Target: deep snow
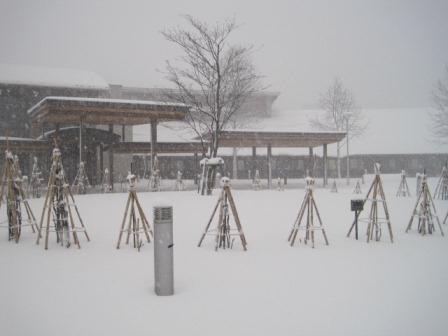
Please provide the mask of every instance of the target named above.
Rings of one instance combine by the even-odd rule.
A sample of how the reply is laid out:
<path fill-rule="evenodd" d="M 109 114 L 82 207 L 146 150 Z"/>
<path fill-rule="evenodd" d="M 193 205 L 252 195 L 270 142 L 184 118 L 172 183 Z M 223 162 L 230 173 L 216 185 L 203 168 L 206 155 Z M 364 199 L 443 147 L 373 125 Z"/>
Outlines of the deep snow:
<path fill-rule="evenodd" d="M 331 244 L 326 247 L 318 233 L 316 249 L 300 244 L 290 247 L 286 240 L 304 195 L 304 189 L 270 190 L 233 190 L 234 196 L 248 243 L 248 252 L 243 252 L 237 240 L 233 250 L 214 252 L 212 238 L 208 237 L 200 249 L 196 246 L 218 196 L 217 192 L 211 197 L 199 196 L 192 191 L 152 193 L 138 193 L 148 218 L 152 212 L 151 206 L 161 196 L 174 206 L 175 296 L 158 298 L 154 293 L 153 244 L 145 244 L 140 253 L 126 244 L 118 251 L 115 247 L 127 194 L 93 194 L 75 197 L 92 240 L 89 244 L 81 238 L 82 249 L 60 247 L 52 240 L 48 251 L 34 244 L 36 236 L 24 229 L 19 245 L 7 242 L 6 231 L 0 232 L 0 335 L 312 335 L 447 335 L 448 322 L 445 318 L 448 307 L 448 239 L 438 234 L 422 237 L 415 232 L 404 234 L 415 200 L 415 179 L 408 179 L 413 198 L 395 198 L 400 175 L 383 176 L 396 243 L 391 244 L 385 231 L 381 242 L 366 243 L 363 234 L 360 241 L 345 237 L 353 218 L 348 201 L 360 195 L 353 195 L 355 180 L 346 188 L 344 179 L 338 182 L 339 193 L 331 193 L 329 189 L 316 188 L 315 197 Z M 435 201 L 439 215 L 443 219 L 448 207 L 448 201 Z M 36 217 L 40 217 L 43 198 L 30 201 Z M 363 197 L 369 185 L 368 181 L 362 185 Z M 437 179 L 430 179 L 432 190 Z M 360 233 L 365 233 L 365 226 L 361 225 Z M 5 210 L 2 205 L 0 212 L 3 218 Z M 448 235 L 448 226 L 443 227 Z"/>

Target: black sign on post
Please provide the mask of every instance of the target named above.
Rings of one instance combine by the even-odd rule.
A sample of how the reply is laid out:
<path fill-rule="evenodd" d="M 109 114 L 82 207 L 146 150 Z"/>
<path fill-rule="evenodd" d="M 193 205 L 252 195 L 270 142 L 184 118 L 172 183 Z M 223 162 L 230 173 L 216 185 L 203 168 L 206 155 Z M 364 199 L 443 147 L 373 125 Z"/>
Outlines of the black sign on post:
<path fill-rule="evenodd" d="M 363 209 L 364 204 L 364 200 L 362 199 L 354 199 L 356 200 L 351 200 L 351 211 L 354 211 L 355 213 L 355 219 L 353 223 L 347 236 L 349 236 L 351 231 L 352 231 L 353 227 L 355 227 L 355 237 L 357 241 L 358 239 L 358 220 L 359 214 Z"/>
<path fill-rule="evenodd" d="M 362 199 L 354 199 L 356 200 L 351 200 L 351 211 L 361 211 L 363 210 L 364 200 Z"/>

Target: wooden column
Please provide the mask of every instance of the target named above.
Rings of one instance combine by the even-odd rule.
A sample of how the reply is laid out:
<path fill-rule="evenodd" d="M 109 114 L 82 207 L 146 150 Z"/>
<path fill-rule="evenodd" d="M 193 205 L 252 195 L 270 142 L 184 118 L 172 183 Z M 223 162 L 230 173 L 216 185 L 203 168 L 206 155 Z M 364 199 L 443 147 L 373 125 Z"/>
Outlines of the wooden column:
<path fill-rule="evenodd" d="M 83 159 L 83 121 L 81 117 L 79 127 L 79 163 L 81 163 Z"/>
<path fill-rule="evenodd" d="M 27 174 L 29 178 L 29 182 L 31 180 L 31 176 L 33 164 L 34 162 L 33 157 L 37 154 L 34 152 L 29 152 L 28 155 L 28 172 Z"/>
<path fill-rule="evenodd" d="M 314 177 L 314 168 L 313 151 L 313 147 L 309 147 L 309 173 L 311 177 Z"/>
<path fill-rule="evenodd" d="M 59 148 L 61 145 L 58 143 L 59 139 L 59 135 L 60 125 L 61 124 L 57 123 L 55 125 L 55 134 L 54 138 L 58 144 Z"/>
<path fill-rule="evenodd" d="M 100 180 L 99 184 L 101 184 L 103 180 L 104 168 L 104 164 L 103 157 L 104 147 L 103 143 L 100 143 L 99 146 L 99 156 L 100 174 Z"/>
<path fill-rule="evenodd" d="M 121 141 L 124 142 L 125 140 L 125 125 L 122 125 L 122 134 Z"/>
<path fill-rule="evenodd" d="M 272 149 L 271 145 L 268 145 L 267 150 L 267 155 L 268 181 L 268 189 L 271 189 L 272 183 L 272 164 L 271 160 L 272 156 Z"/>
<path fill-rule="evenodd" d="M 195 185 L 199 184 L 198 183 L 197 175 L 198 169 L 198 154 L 196 150 L 194 153 L 193 171 L 193 180 Z"/>
<path fill-rule="evenodd" d="M 256 163 L 256 147 L 254 147 L 256 146 L 252 147 L 252 171 L 251 173 L 252 179 L 253 181 L 255 177 Z"/>
<path fill-rule="evenodd" d="M 235 146 L 233 149 L 233 158 L 232 167 L 233 173 L 232 171 L 233 178 L 235 181 L 238 177 L 238 173 L 237 158 L 237 149 Z"/>
<path fill-rule="evenodd" d="M 328 185 L 328 175 L 327 168 L 328 170 L 327 153 L 327 144 L 323 144 L 323 183 L 324 187 Z"/>
<path fill-rule="evenodd" d="M 114 164 L 113 159 L 114 161 L 113 148 L 113 141 L 109 146 L 109 170 L 110 184 L 113 192 L 114 188 Z M 111 124 L 109 124 L 109 133 L 111 134 L 111 138 L 113 138 L 113 125 Z"/>
<path fill-rule="evenodd" d="M 158 120 L 154 119 L 152 120 L 151 121 L 151 169 L 153 166 L 154 159 L 157 154 L 157 121 Z"/>

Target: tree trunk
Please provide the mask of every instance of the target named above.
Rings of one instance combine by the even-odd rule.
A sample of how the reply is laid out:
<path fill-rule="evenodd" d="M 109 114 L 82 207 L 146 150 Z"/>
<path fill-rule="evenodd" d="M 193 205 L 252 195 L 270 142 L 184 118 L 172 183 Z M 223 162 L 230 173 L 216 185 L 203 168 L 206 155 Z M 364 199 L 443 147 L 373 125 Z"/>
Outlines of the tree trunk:
<path fill-rule="evenodd" d="M 216 174 L 216 168 L 217 167 L 213 166 L 207 171 L 207 195 L 211 195 L 212 191 L 215 186 Z M 212 144 L 211 153 L 211 158 L 213 158 L 217 157 L 218 146 L 218 142 L 217 137 L 215 134 L 214 139 L 214 140 Z"/>

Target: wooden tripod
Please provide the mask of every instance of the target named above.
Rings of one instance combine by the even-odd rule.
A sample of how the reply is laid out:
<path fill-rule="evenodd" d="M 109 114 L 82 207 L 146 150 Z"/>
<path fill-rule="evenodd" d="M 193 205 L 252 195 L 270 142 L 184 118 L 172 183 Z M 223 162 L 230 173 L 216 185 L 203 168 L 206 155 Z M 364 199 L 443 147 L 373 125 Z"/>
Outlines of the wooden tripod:
<path fill-rule="evenodd" d="M 338 193 L 337 184 L 336 185 L 336 180 L 334 180 L 332 186 L 332 187 L 330 191 L 334 193 Z"/>
<path fill-rule="evenodd" d="M 235 204 L 230 188 L 228 178 L 223 177 L 222 181 L 223 185 L 221 193 L 212 213 L 208 223 L 202 235 L 198 244 L 199 248 L 207 234 L 215 235 L 215 250 L 217 251 L 219 247 L 224 249 L 233 247 L 233 241 L 232 236 L 239 236 L 244 250 L 247 251 L 247 243 L 241 224 Z M 219 214 L 217 228 L 213 230 L 209 230 L 211 224 L 217 211 L 219 206 Z M 237 229 L 232 229 L 230 225 L 230 215 L 229 206 L 235 222 Z"/>
<path fill-rule="evenodd" d="M 293 246 L 298 235 L 299 230 L 305 230 L 305 234 L 304 241 L 305 245 L 310 239 L 312 244 L 312 248 L 316 247 L 315 246 L 315 240 L 314 231 L 321 231 L 325 241 L 326 245 L 330 245 L 329 244 L 322 222 L 321 218 L 314 199 L 313 192 L 314 179 L 307 177 L 306 181 L 307 183 L 306 191 L 305 196 L 298 214 L 292 229 L 288 238 L 288 241 L 292 247 Z M 318 224 L 315 226 L 314 219 L 314 211 L 318 220 Z M 301 227 L 304 216 L 306 216 L 305 225 Z"/>
<path fill-rule="evenodd" d="M 14 158 L 11 152 L 7 149 L 5 159 L 5 165 L 2 177 L 2 184 L 0 194 L 0 208 L 4 196 L 5 188 L 6 188 L 7 217 L 8 229 L 9 233 L 8 238 L 10 240 L 14 239 L 17 244 L 20 237 L 22 226 L 31 226 L 33 233 L 37 232 L 38 229 L 35 217 L 27 200 L 22 185 L 22 181 L 18 175 L 16 166 L 14 163 Z M 22 219 L 22 204 L 27 215 L 27 219 Z"/>
<path fill-rule="evenodd" d="M 402 169 L 400 185 L 399 186 L 396 195 L 398 197 L 405 197 L 410 196 L 410 193 L 409 188 L 407 182 L 406 176 L 406 172 L 403 170 Z"/>
<path fill-rule="evenodd" d="M 448 171 L 445 165 L 442 170 L 441 175 L 438 181 L 436 188 L 434 192 L 434 199 L 438 199 L 447 200 L 448 198 Z"/>
<path fill-rule="evenodd" d="M 57 147 L 53 149 L 52 164 L 48 184 L 48 188 L 45 199 L 40 222 L 38 238 L 36 243 L 39 244 L 40 238 L 42 238 L 42 229 L 45 233 L 45 249 L 48 249 L 49 232 L 55 232 L 57 242 L 64 246 L 64 241 L 67 248 L 71 246 L 70 239 L 70 233 L 72 233 L 74 243 L 80 248 L 78 232 L 82 232 L 85 234 L 87 241 L 90 241 L 88 234 L 79 212 L 69 185 L 66 180 L 62 164 L 61 153 Z M 74 212 L 80 224 L 78 228 L 75 224 Z M 71 211 L 73 206 L 75 212 Z M 50 225 L 51 219 L 53 223 Z"/>
<path fill-rule="evenodd" d="M 72 188 L 73 191 L 78 194 L 85 194 L 87 189 L 91 187 L 85 168 L 84 162 L 80 162 L 79 165 L 78 171 L 73 183 Z"/>
<path fill-rule="evenodd" d="M 435 207 L 426 179 L 426 175 L 423 175 L 421 190 L 414 208 L 408 225 L 406 230 L 406 234 L 411 228 L 415 217 L 419 218 L 418 219 L 418 224 L 417 229 L 419 233 L 423 235 L 428 234 L 432 234 L 435 230 L 434 222 L 436 221 L 440 230 L 442 237 L 444 235 Z"/>
<path fill-rule="evenodd" d="M 363 204 L 363 208 L 367 201 L 371 201 L 371 206 L 369 216 L 369 218 L 359 221 L 365 221 L 368 223 L 367 228 L 367 242 L 375 238 L 376 241 L 380 241 L 382 232 L 381 229 L 381 223 L 386 223 L 387 224 L 390 240 L 393 244 L 393 236 L 390 219 L 385 196 L 380 175 L 379 164 L 375 164 L 375 176 L 370 188 L 365 198 Z M 384 212 L 385 217 L 383 218 L 378 217 L 378 203 L 382 204 Z M 348 238 L 356 224 L 354 220 L 347 234 Z"/>
<path fill-rule="evenodd" d="M 133 239 L 133 247 L 138 249 L 139 252 L 142 245 L 142 241 L 139 234 L 144 233 L 149 244 L 153 236 L 153 232 L 141 206 L 136 193 L 136 186 L 135 188 L 136 178 L 135 174 L 128 176 L 129 184 L 129 193 L 126 205 L 123 219 L 118 239 L 116 248 L 119 249 L 123 234 L 125 232 L 127 233 L 126 244 L 128 244 L 132 234 Z M 127 227 L 125 227 L 127 222 Z"/>
<path fill-rule="evenodd" d="M 356 194 L 361 194 L 362 192 L 359 180 L 358 180 L 354 189 L 353 193 Z"/>

